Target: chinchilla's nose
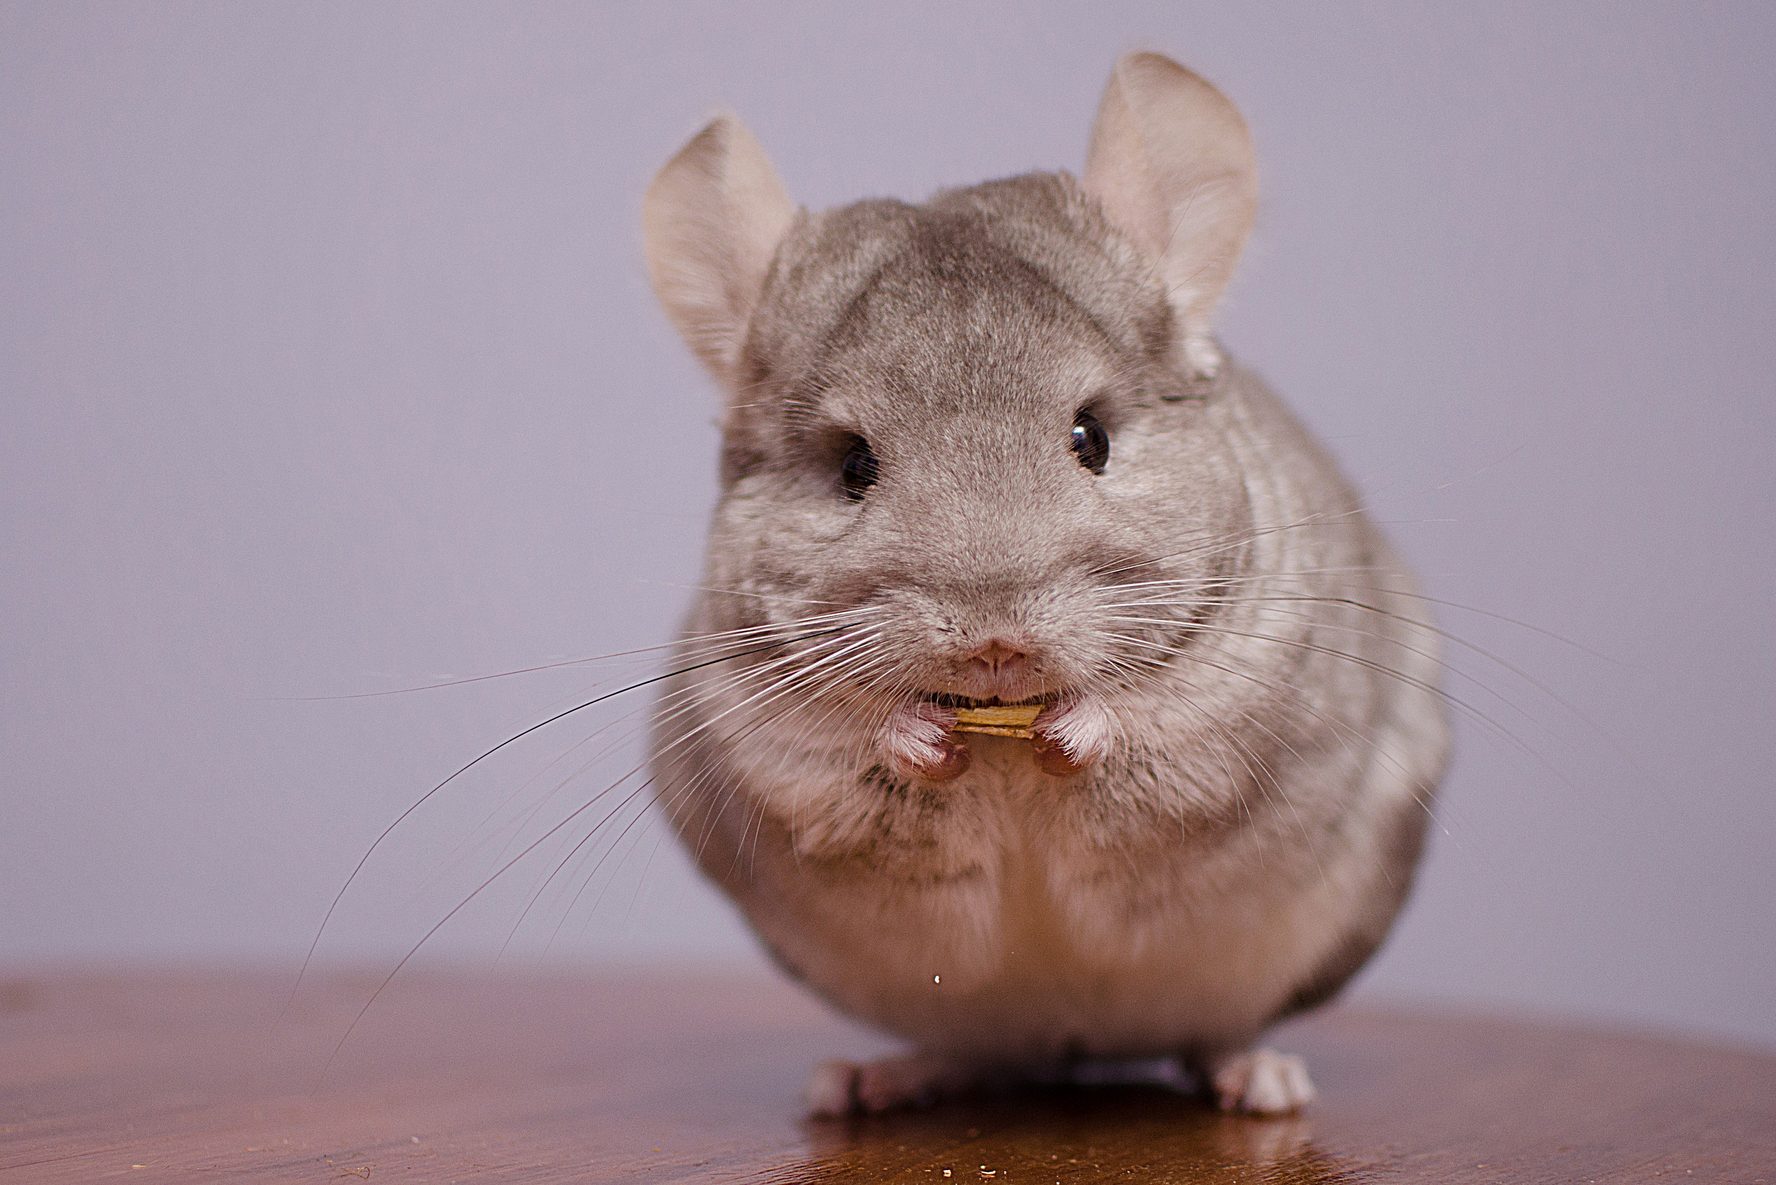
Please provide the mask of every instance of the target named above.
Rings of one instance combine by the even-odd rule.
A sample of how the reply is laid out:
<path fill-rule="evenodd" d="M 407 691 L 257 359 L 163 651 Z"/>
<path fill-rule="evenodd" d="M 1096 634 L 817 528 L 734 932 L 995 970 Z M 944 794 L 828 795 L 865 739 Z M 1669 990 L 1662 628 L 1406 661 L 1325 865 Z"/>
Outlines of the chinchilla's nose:
<path fill-rule="evenodd" d="M 976 676 L 998 680 L 1005 677 L 1022 676 L 1030 658 L 1025 649 L 1003 638 L 993 637 L 977 648 L 968 656 L 967 665 Z"/>
<path fill-rule="evenodd" d="M 1014 701 L 1026 698 L 1035 690 L 1040 678 L 1042 657 L 1040 644 L 1033 639 L 1014 632 L 996 632 L 977 643 L 965 643 L 956 661 L 958 692 L 977 699 Z"/>

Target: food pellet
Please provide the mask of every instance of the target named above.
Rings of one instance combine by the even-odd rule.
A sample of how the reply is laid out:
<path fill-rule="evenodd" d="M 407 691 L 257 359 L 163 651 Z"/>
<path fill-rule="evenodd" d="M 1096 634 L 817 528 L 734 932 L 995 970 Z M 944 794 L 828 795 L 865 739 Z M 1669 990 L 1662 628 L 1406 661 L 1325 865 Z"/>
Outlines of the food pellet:
<path fill-rule="evenodd" d="M 954 731 L 1026 739 L 1032 739 L 1034 735 L 1032 726 L 1043 708 L 1041 704 L 1004 706 L 968 707 L 957 709 Z"/>

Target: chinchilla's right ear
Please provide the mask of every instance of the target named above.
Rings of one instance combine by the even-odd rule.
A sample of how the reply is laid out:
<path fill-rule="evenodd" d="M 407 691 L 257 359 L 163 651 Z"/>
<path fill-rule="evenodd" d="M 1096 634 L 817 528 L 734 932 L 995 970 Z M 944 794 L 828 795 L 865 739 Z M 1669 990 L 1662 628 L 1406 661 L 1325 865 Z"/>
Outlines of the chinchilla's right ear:
<path fill-rule="evenodd" d="M 684 339 L 720 381 L 731 384 L 746 327 L 763 288 L 776 248 L 798 213 L 758 142 L 737 118 L 723 114 L 707 125 L 660 170 L 645 195 L 643 213 L 646 258 L 655 293 Z"/>
<path fill-rule="evenodd" d="M 1257 185 L 1253 150 L 1246 126 L 1235 106 L 1207 81 L 1158 53 L 1135 53 L 1118 60 L 1101 103 L 1088 152 L 1084 186 L 1116 224 L 1136 241 L 1156 264 L 1182 331 L 1180 342 L 1184 364 L 1199 378 L 1213 377 L 1221 361 L 1212 336 L 1212 313 L 1232 273 L 1255 217 Z"/>

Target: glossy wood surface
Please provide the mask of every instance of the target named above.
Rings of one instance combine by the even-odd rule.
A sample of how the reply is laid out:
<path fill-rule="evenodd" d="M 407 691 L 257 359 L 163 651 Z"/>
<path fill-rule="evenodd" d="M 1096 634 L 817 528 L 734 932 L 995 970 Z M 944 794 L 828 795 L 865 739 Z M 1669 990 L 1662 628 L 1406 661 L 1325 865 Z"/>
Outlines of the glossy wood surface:
<path fill-rule="evenodd" d="M 1228 1117 L 1161 1087 L 1074 1088 L 961 1101 L 928 1112 L 838 1123 L 806 1123 L 798 1112 L 799 1085 L 814 1060 L 886 1049 L 785 985 L 704 977 L 551 979 L 402 977 L 382 996 L 328 1067 L 328 1057 L 375 979 L 336 977 L 310 984 L 282 1015 L 288 983 L 267 978 L 135 976 L 0 981 L 0 1179 L 9 1182 L 647 1181 L 1024 1183 L 1029 1182 L 1776 1182 L 1776 1057 L 1668 1040 L 1469 1016 L 1337 1009 L 1284 1030 L 1276 1044 L 1306 1054 L 1323 1097 L 1308 1114 L 1280 1121 Z"/>

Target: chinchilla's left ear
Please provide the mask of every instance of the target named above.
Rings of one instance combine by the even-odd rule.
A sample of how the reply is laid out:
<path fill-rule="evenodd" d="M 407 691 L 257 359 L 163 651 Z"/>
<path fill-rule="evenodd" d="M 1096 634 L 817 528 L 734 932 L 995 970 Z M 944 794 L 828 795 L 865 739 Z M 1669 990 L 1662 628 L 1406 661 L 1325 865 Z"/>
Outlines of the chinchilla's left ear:
<path fill-rule="evenodd" d="M 776 248 L 798 213 L 758 142 L 737 118 L 722 114 L 705 127 L 660 170 L 645 195 L 643 213 L 646 258 L 655 292 L 682 336 L 719 380 L 731 385 L 746 326 L 764 286 Z"/>
<path fill-rule="evenodd" d="M 1084 186 L 1117 225 L 1155 260 L 1181 325 L 1184 360 L 1196 377 L 1212 377 L 1221 361 L 1212 336 L 1212 312 L 1229 279 L 1254 220 L 1257 188 L 1254 156 L 1246 124 L 1233 104 L 1208 82 L 1162 55 L 1138 52 L 1119 59 L 1101 103 L 1089 146 Z"/>

